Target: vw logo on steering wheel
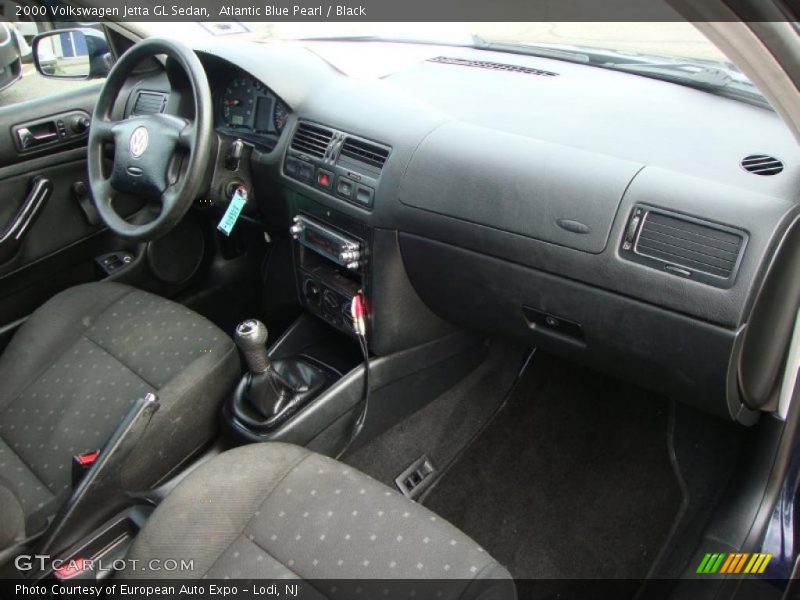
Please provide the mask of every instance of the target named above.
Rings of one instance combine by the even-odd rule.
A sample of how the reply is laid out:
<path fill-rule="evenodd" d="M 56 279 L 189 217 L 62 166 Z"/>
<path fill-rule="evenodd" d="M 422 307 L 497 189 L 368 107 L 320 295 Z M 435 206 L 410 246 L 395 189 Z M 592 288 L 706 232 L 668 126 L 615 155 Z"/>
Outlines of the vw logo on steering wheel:
<path fill-rule="evenodd" d="M 135 158 L 140 157 L 147 149 L 149 141 L 149 136 L 148 131 L 143 125 L 134 130 L 130 138 L 129 145 L 130 154 Z"/>

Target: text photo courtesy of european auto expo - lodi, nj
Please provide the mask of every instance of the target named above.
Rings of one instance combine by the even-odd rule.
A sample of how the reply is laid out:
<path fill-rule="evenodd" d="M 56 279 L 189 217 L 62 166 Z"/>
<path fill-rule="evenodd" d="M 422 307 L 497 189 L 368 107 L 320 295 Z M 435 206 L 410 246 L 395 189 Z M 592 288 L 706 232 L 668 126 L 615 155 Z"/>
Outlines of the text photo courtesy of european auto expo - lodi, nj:
<path fill-rule="evenodd" d="M 800 357 L 800 6 L 792 0 L 369 0 L 190 0 L 0 0 L 0 594 L 3 598 L 296 599 L 778 599 L 798 597 L 795 504 L 800 480 L 798 372 Z"/>

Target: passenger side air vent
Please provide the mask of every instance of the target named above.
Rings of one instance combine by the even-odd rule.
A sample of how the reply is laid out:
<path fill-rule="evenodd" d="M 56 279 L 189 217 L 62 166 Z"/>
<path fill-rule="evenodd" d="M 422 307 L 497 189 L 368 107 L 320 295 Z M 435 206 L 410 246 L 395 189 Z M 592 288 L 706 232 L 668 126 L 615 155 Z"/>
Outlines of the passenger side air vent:
<path fill-rule="evenodd" d="M 621 251 L 626 258 L 662 269 L 672 274 L 722 287 L 729 287 L 735 276 L 747 238 L 745 232 L 720 225 L 708 223 L 694 218 L 637 205 L 628 224 Z"/>
<path fill-rule="evenodd" d="M 342 145 L 340 153 L 340 158 L 349 159 L 367 165 L 378 170 L 382 169 L 389 155 L 389 149 L 366 141 L 350 137 L 347 137 Z"/>
<path fill-rule="evenodd" d="M 142 115 L 162 113 L 165 109 L 168 97 L 165 93 L 140 91 L 137 96 L 132 111 L 132 115 Z"/>
<path fill-rule="evenodd" d="M 296 151 L 320 158 L 324 157 L 331 142 L 333 135 L 333 131 L 327 128 L 304 122 L 300 123 L 291 141 L 291 148 Z"/>
<path fill-rule="evenodd" d="M 755 174 L 764 176 L 775 175 L 783 171 L 784 167 L 783 162 L 774 157 L 767 155 L 750 155 L 741 160 L 741 166 L 747 171 Z"/>
<path fill-rule="evenodd" d="M 548 77 L 558 76 L 558 73 L 544 70 L 516 65 L 477 60 L 473 60 L 450 57 L 441 56 L 428 59 L 428 62 L 431 62 L 487 69 L 498 71 L 502 71 L 541 76 L 550 76 Z"/>

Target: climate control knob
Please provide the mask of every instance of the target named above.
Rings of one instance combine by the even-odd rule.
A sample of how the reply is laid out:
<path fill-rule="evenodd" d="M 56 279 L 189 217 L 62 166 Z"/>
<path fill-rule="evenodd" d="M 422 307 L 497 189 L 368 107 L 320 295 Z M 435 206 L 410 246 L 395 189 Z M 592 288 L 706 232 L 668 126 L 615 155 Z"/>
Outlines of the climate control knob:
<path fill-rule="evenodd" d="M 304 284 L 303 289 L 304 294 L 309 305 L 313 307 L 319 307 L 321 302 L 321 290 L 315 281 L 311 279 L 307 279 Z"/>

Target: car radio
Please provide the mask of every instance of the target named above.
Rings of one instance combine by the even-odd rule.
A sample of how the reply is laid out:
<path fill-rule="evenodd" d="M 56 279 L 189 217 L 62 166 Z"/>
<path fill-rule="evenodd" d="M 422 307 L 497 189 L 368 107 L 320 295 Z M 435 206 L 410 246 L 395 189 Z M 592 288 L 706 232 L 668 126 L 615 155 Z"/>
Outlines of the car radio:
<path fill-rule="evenodd" d="M 327 225 L 303 215 L 294 216 L 290 232 L 294 240 L 299 243 L 296 254 L 299 271 L 298 285 L 301 301 L 312 312 L 337 328 L 354 336 L 354 327 L 350 312 L 350 307 L 354 296 L 362 291 L 362 272 L 365 266 L 365 247 L 362 241 Z"/>
<path fill-rule="evenodd" d="M 361 265 L 361 255 L 362 247 L 359 241 L 341 234 L 329 228 L 303 216 L 295 216 L 290 231 L 293 238 L 308 248 L 327 258 L 337 264 L 351 270 L 358 270 Z"/>

